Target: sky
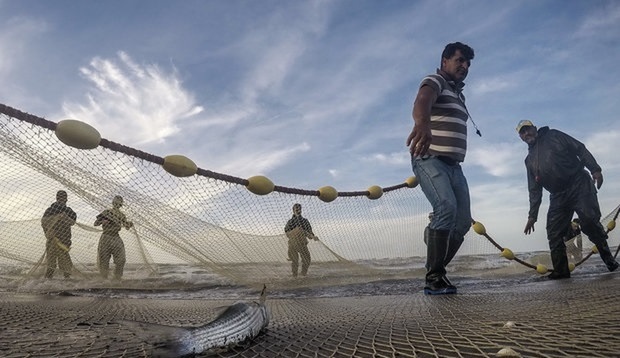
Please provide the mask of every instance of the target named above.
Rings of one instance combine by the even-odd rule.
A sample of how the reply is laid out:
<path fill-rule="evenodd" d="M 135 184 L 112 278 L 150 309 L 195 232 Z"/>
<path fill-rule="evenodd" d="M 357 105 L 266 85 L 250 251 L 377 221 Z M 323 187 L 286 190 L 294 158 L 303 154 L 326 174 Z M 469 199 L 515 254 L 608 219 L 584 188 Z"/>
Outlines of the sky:
<path fill-rule="evenodd" d="M 350 0 L 312 1 L 90 0 L 0 0 L 0 102 L 55 122 L 71 117 L 91 124 L 107 139 L 160 156 L 175 154 L 187 155 L 201 168 L 242 178 L 264 174 L 277 185 L 313 190 L 328 184 L 340 191 L 366 190 L 371 184 L 386 187 L 402 183 L 412 172 L 406 139 L 412 127 L 411 107 L 421 79 L 439 66 L 441 52 L 447 43 L 461 41 L 476 50 L 464 91 L 471 116 L 483 135 L 479 138 L 469 126 L 468 152 L 463 167 L 470 186 L 473 218 L 483 223 L 495 240 L 525 250 L 547 248 L 545 229 L 546 195 L 534 236 L 523 235 L 529 205 L 524 163 L 527 148 L 514 129 L 521 118 L 562 130 L 586 144 L 602 167 L 605 181 L 598 195 L 604 215 L 620 204 L 620 164 L 614 146 L 620 139 L 617 116 L 620 111 L 620 1 L 535 0 L 507 1 L 479 0 L 460 1 Z"/>

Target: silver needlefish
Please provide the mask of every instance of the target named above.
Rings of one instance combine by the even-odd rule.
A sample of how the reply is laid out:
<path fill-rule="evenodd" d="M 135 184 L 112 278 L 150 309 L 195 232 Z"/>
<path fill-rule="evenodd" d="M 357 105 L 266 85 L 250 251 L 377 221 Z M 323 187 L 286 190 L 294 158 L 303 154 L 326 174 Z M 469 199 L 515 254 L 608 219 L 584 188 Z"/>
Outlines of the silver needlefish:
<path fill-rule="evenodd" d="M 194 327 L 178 327 L 140 322 L 141 331 L 143 338 L 147 332 L 152 336 L 146 339 L 153 343 L 151 357 L 189 357 L 200 354 L 205 355 L 221 353 L 245 341 L 253 339 L 268 326 L 270 318 L 270 311 L 265 304 L 266 296 L 266 286 L 264 285 L 258 302 L 239 301 L 234 303 L 212 321 L 202 326 Z"/>

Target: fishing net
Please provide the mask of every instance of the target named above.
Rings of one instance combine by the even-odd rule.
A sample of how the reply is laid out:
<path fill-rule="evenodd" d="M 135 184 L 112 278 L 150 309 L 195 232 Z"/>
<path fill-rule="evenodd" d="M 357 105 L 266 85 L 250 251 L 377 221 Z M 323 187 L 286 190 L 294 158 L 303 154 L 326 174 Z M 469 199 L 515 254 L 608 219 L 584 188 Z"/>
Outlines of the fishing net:
<path fill-rule="evenodd" d="M 43 212 L 54 202 L 58 189 L 68 192 L 68 204 L 77 214 L 77 223 L 73 226 L 69 255 L 73 264 L 72 277 L 84 278 L 94 286 L 117 286 L 119 282 L 99 280 L 98 246 L 102 235 L 102 226 L 93 226 L 98 214 L 112 207 L 112 199 L 118 195 L 125 199 L 121 210 L 133 226 L 119 230 L 126 254 L 123 280 L 138 288 L 150 284 L 148 278 L 157 276 L 165 265 L 181 264 L 195 267 L 213 275 L 215 281 L 239 284 L 265 283 L 286 285 L 290 282 L 291 266 L 284 226 L 291 216 L 293 203 L 300 203 L 319 240 L 307 243 L 312 257 L 312 275 L 315 280 L 298 281 L 295 285 L 361 281 L 411 275 L 412 270 L 423 270 L 426 248 L 422 238 L 430 206 L 413 178 L 403 178 L 403 183 L 381 188 L 375 187 L 353 192 L 341 192 L 334 201 L 321 200 L 319 189 L 300 189 L 275 186 L 267 195 L 258 195 L 249 190 L 251 179 L 238 178 L 199 168 L 194 176 L 178 177 L 163 169 L 164 158 L 103 139 L 96 148 L 85 150 L 66 145 L 56 136 L 57 123 L 0 104 L 0 158 L 2 165 L 0 176 L 0 238 L 0 263 L 3 275 L 27 279 L 43 278 L 47 268 L 46 239 L 41 222 Z M 495 253 L 503 247 L 470 231 L 458 255 L 477 255 Z M 408 264 L 405 270 L 393 270 L 395 261 Z M 602 220 L 606 224 L 616 218 L 617 209 Z M 61 277 L 61 270 L 56 269 L 55 277 Z M 171 286 L 183 284 L 177 280 Z"/>

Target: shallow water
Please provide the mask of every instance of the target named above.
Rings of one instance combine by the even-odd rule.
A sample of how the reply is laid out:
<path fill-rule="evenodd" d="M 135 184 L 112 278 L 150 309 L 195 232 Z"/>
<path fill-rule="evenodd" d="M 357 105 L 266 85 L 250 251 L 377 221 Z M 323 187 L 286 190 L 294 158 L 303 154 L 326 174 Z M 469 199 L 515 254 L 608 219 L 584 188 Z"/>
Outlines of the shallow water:
<path fill-rule="evenodd" d="M 0 265 L 0 291 L 27 293 L 48 293 L 81 296 L 120 298 L 197 299 L 256 299 L 264 282 L 257 282 L 253 285 L 239 285 L 202 267 L 175 264 L 159 266 L 158 276 L 146 275 L 138 270 L 131 271 L 119 282 L 93 277 L 67 280 L 61 279 L 50 280 L 29 278 L 23 274 L 27 267 Z M 336 297 L 379 295 L 398 295 L 418 292 L 423 288 L 424 258 L 417 257 L 386 260 L 366 260 L 355 263 L 367 271 L 344 271 L 341 265 L 329 263 L 318 263 L 311 265 L 308 277 L 295 279 L 286 277 L 273 284 L 267 283 L 269 296 L 273 298 Z M 447 270 L 451 281 L 463 292 L 470 290 L 499 289 L 520 284 L 544 280 L 543 276 L 532 269 L 516 262 L 507 260 L 497 255 L 484 255 L 457 256 Z M 597 256 L 593 256 L 573 272 L 574 277 L 593 275 L 606 272 L 605 267 Z M 521 259 L 532 264 L 542 263 L 550 267 L 548 252 L 537 252 L 517 256 Z M 244 269 L 250 271 L 256 268 L 244 263 Z"/>

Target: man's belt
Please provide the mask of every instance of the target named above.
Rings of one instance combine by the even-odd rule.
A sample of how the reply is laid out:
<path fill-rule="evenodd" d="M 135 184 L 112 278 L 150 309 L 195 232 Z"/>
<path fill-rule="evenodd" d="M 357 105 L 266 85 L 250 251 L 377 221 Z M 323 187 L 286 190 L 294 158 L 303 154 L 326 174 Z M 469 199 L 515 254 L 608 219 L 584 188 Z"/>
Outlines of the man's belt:
<path fill-rule="evenodd" d="M 459 162 L 456 160 L 447 156 L 439 155 L 440 156 L 436 156 L 436 158 L 447 164 L 451 166 L 457 165 Z"/>

